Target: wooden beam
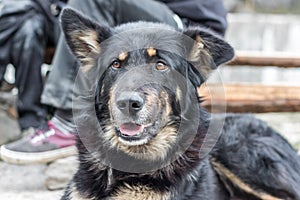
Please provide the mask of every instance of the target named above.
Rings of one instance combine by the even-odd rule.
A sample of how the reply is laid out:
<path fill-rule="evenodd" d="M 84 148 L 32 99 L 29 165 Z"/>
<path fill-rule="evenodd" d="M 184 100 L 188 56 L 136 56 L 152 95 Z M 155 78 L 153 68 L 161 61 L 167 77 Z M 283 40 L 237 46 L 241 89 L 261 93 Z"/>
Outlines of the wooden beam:
<path fill-rule="evenodd" d="M 298 53 L 286 52 L 273 52 L 253 51 L 235 51 L 236 55 L 234 59 L 230 62 L 227 64 L 232 66 L 239 65 L 260 66 L 275 66 L 287 68 L 300 67 L 300 54 Z"/>
<path fill-rule="evenodd" d="M 227 112 L 251 112 L 255 113 L 276 112 L 300 112 L 300 87 L 294 86 L 269 86 L 265 85 L 253 84 L 226 84 L 224 85 L 204 85 L 199 89 L 199 93 L 203 100 L 202 105 L 208 109 L 213 112 L 224 112 L 224 106 Z M 222 95 L 222 90 L 224 91 Z"/>

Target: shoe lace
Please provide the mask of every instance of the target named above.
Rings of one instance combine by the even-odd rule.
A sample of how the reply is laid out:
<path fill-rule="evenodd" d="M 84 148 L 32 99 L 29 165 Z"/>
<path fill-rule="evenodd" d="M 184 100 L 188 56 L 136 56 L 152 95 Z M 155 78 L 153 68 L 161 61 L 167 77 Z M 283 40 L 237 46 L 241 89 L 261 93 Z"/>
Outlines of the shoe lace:
<path fill-rule="evenodd" d="M 33 136 L 31 137 L 31 141 L 32 143 L 36 143 L 46 139 L 47 138 L 55 134 L 55 130 L 50 128 L 51 129 L 45 130 L 37 129 Z"/>

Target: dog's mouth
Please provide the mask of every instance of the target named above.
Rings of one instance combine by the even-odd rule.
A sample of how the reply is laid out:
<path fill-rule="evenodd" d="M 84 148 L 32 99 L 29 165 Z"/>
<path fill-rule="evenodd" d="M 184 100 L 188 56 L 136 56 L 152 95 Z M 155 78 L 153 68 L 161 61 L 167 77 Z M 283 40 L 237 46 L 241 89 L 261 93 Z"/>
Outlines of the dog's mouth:
<path fill-rule="evenodd" d="M 132 146 L 141 145 L 142 145 L 148 142 L 153 136 L 151 136 L 151 134 L 146 133 L 148 132 L 147 130 L 149 125 L 143 125 L 130 122 L 126 123 L 124 123 L 118 126 L 117 129 L 117 135 L 119 139 L 119 141 L 126 145 Z"/>
<path fill-rule="evenodd" d="M 126 138 L 127 137 L 138 137 L 142 132 L 144 128 L 143 126 L 138 124 L 132 123 L 125 123 L 120 125 L 120 130 L 121 136 Z"/>

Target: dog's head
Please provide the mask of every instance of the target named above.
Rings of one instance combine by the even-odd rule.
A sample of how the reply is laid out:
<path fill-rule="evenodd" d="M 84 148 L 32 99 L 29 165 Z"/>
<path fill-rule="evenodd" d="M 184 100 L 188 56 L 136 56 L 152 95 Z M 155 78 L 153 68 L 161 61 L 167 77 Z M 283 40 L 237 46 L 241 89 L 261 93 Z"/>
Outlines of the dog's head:
<path fill-rule="evenodd" d="M 181 33 L 166 25 L 153 23 L 141 22 L 127 24 L 114 28 L 102 26 L 84 17 L 71 9 L 64 9 L 62 16 L 62 25 L 68 45 L 81 64 L 84 73 L 95 72 L 94 68 L 100 69 L 95 95 L 95 108 L 98 120 L 102 128 L 101 137 L 106 144 L 138 159 L 155 160 L 161 160 L 167 157 L 175 144 L 180 144 L 181 132 L 190 132 L 189 128 L 179 132 L 179 127 L 192 121 L 198 122 L 198 114 L 197 89 L 206 79 L 209 73 L 219 65 L 233 58 L 233 49 L 222 39 L 211 32 L 200 28 L 189 29 Z"/>

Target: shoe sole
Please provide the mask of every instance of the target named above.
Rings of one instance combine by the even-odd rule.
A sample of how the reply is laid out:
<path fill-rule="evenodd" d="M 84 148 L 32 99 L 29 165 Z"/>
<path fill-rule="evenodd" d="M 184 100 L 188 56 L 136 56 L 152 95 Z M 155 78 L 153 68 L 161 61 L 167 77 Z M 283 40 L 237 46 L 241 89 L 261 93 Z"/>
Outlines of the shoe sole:
<path fill-rule="evenodd" d="M 76 146 L 72 146 L 54 150 L 49 151 L 45 152 L 28 153 L 12 151 L 6 148 L 4 147 L 6 146 L 1 146 L 1 159 L 6 162 L 8 163 L 15 164 L 33 164 L 46 163 L 51 162 L 58 159 L 76 155 L 78 154 Z"/>

